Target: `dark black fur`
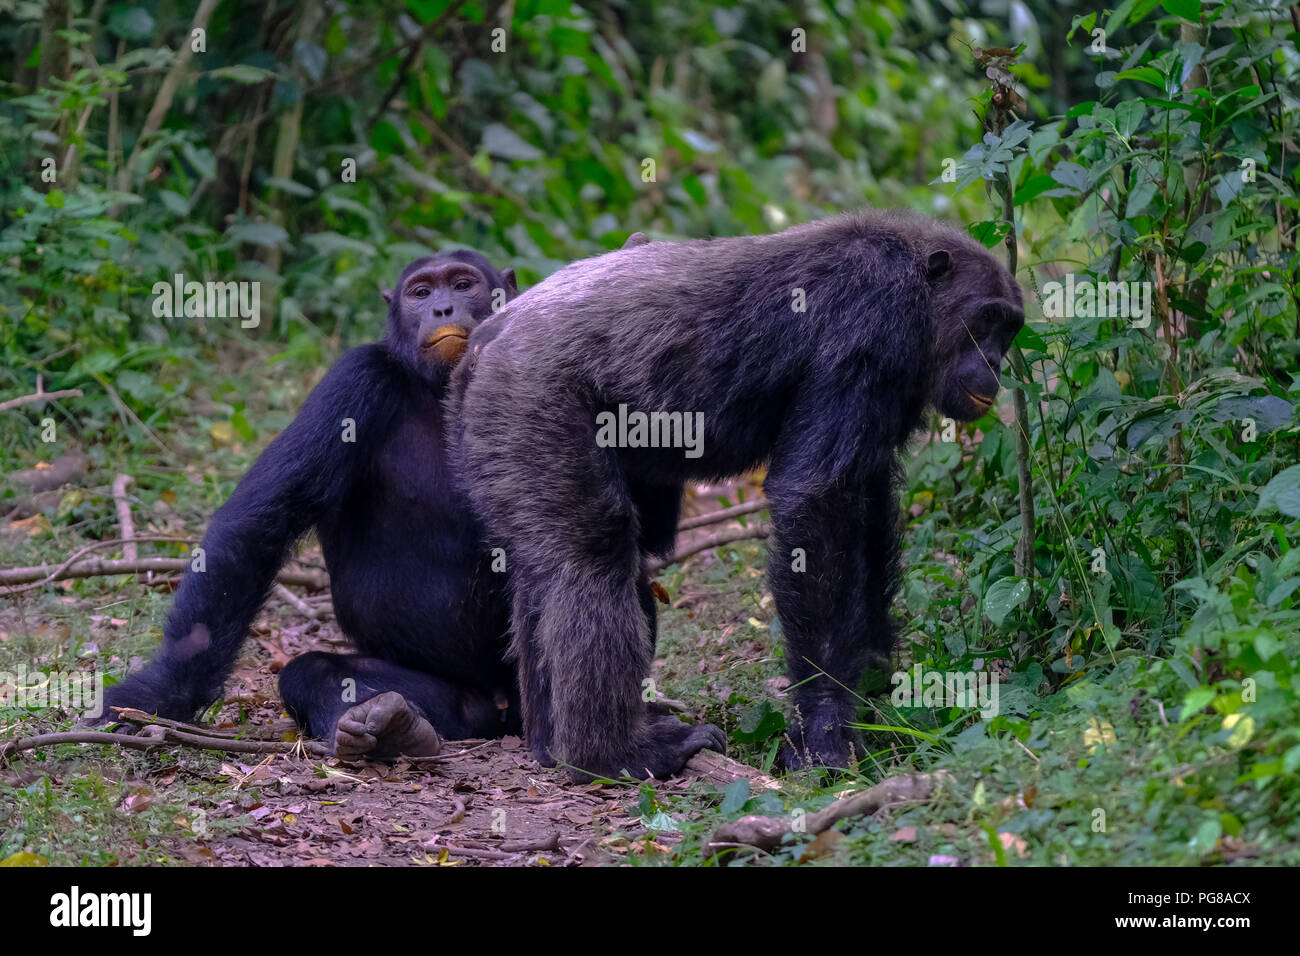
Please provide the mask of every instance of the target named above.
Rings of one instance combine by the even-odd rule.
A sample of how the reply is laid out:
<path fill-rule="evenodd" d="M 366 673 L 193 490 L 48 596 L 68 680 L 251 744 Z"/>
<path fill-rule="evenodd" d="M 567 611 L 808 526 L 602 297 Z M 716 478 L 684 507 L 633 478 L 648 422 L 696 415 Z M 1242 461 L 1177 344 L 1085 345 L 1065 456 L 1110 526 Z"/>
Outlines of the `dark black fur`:
<path fill-rule="evenodd" d="M 450 370 L 465 342 L 452 334 L 431 345 L 450 326 L 468 333 L 491 314 L 493 289 L 518 294 L 512 270 L 497 271 L 476 251 L 458 251 L 418 260 L 406 268 L 390 301 L 388 329 L 383 341 L 353 349 L 339 360 L 309 397 L 294 422 L 270 444 L 212 519 L 202 544 L 207 570 L 186 572 L 166 624 L 164 645 L 147 668 L 109 689 L 108 704 L 128 705 L 176 719 L 191 719 L 219 696 L 240 647 L 282 564 L 304 532 L 315 527 L 329 569 L 336 619 L 362 656 L 312 653 L 291 662 L 280 675 L 281 694 L 290 713 L 312 734 L 328 739 L 344 710 L 385 690 L 397 690 L 446 737 L 459 738 L 517 732 L 520 724 L 514 668 L 503 660 L 508 622 L 504 575 L 492 572 L 478 523 L 452 472 L 444 442 L 444 399 Z M 355 443 L 343 441 L 345 418 L 355 421 Z M 344 695 L 347 678 L 356 682 L 355 693 Z"/>
<path fill-rule="evenodd" d="M 511 564 L 513 653 L 519 664 L 526 733 L 534 753 L 597 774 L 673 775 L 696 749 L 721 744 L 716 728 L 691 726 L 648 712 L 639 695 L 650 665 L 653 636 L 647 629 L 645 555 L 670 550 L 683 481 L 734 475 L 768 462 L 765 486 L 774 526 L 769 569 L 801 719 L 787 763 L 847 766 L 853 736 L 844 725 L 856 716 L 853 692 L 868 658 L 892 645 L 888 608 L 897 585 L 897 451 L 922 421 L 927 404 L 959 419 L 978 418 L 998 388 L 998 366 L 1024 315 L 1014 278 L 981 246 L 950 228 L 903 214 L 861 212 L 760 237 L 641 245 L 571 265 L 522 296 L 495 319 L 494 340 L 478 354 L 477 368 L 452 386 L 452 404 L 460 416 L 462 468 L 492 543 L 505 545 Z M 635 411 L 704 412 L 704 454 L 688 459 L 680 448 L 602 448 L 595 441 L 598 414 L 624 403 Z M 792 310 L 795 288 L 806 290 L 806 313 Z M 795 548 L 806 552 L 806 571 L 792 568 Z"/>

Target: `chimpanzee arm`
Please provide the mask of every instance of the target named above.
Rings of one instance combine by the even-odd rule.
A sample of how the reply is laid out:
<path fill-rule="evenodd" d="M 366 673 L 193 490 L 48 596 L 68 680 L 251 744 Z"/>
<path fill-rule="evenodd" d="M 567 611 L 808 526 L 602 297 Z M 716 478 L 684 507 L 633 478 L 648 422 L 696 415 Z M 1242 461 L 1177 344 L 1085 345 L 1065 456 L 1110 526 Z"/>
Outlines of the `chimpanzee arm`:
<path fill-rule="evenodd" d="M 245 637 L 280 568 L 299 538 L 327 513 L 340 506 L 356 475 L 371 462 L 394 416 L 402 392 L 383 347 L 372 345 L 355 349 L 340 359 L 310 395 L 296 419 L 266 448 L 226 502 L 213 515 L 198 554 L 183 578 L 166 622 L 163 645 L 146 668 L 109 689 L 107 705 L 130 706 L 175 719 L 189 720 L 218 697 Z"/>
<path fill-rule="evenodd" d="M 891 440 L 871 430 L 892 428 L 887 409 L 873 406 L 869 388 L 840 388 L 820 380 L 796 400 L 781 434 L 765 484 L 774 528 L 769 544 L 768 573 L 787 644 L 788 665 L 793 682 L 796 716 L 784 760 L 790 769 L 812 765 L 848 767 L 850 743 L 856 743 L 861 760 L 860 736 L 845 725 L 856 719 L 858 682 L 871 657 L 885 655 L 893 644 L 889 608 L 898 585 L 899 513 L 894 487 L 898 468 Z"/>

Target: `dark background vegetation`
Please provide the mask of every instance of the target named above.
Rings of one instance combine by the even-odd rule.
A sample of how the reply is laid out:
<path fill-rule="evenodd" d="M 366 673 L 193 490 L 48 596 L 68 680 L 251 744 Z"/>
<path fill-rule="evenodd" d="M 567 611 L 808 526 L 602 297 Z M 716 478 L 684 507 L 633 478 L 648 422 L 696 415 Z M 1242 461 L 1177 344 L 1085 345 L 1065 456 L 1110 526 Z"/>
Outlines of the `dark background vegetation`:
<path fill-rule="evenodd" d="M 385 289 L 411 257 L 466 244 L 518 269 L 525 287 L 569 261 L 616 247 L 635 229 L 663 238 L 752 235 L 860 206 L 904 206 L 963 224 L 1003 255 L 1010 217 L 1029 318 L 1004 384 L 1026 396 L 1019 424 L 1011 402 L 946 441 L 940 424 L 907 455 L 907 556 L 898 669 L 992 670 L 1002 680 L 1001 715 L 984 721 L 970 708 L 893 708 L 885 674 L 867 691 L 868 780 L 908 765 L 956 769 L 963 798 L 850 829 L 841 862 L 967 860 L 980 843 L 993 862 L 1300 862 L 1300 427 L 1297 423 L 1297 80 L 1300 13 L 1280 3 L 1125 0 L 1113 7 L 1043 1 L 445 2 L 0 0 L 0 400 L 44 389 L 82 389 L 84 396 L 0 411 L 0 464 L 8 474 L 80 449 L 90 460 L 83 479 L 31 507 L 19 481 L 6 486 L 0 565 L 60 562 L 86 543 L 119 535 L 109 484 L 128 473 L 139 530 L 190 538 L 342 350 L 380 334 Z M 736 755 L 766 767 L 781 740 L 780 641 L 756 546 L 742 544 L 661 580 L 695 601 L 666 613 L 664 675 L 670 691 L 730 728 Z M 155 643 L 168 593 L 120 576 L 49 585 L 0 604 L 0 667 L 98 665 L 116 673 Z M 95 862 L 131 859 L 140 832 L 102 777 L 52 772 L 0 791 L 0 857 L 24 851 Z M 1108 318 L 1044 318 L 1036 291 L 1062 274 L 1153 283 L 1155 303 L 1148 328 Z M 154 318 L 149 291 L 178 272 L 190 279 L 261 281 L 263 322 Z M 730 792 L 681 816 L 820 805 L 831 792 L 810 784 L 778 796 Z M 0 734 L 58 724 L 59 716 L 0 708 Z M 195 24 L 206 26 L 206 52 L 181 57 Z M 185 545 L 141 544 L 141 553 L 183 556 Z M 55 420 L 57 442 L 41 441 L 42 419 Z M 41 180 L 44 158 L 56 160 L 57 182 Z M 806 53 L 791 50 L 794 29 L 806 30 Z M 656 160 L 656 182 L 641 180 L 644 158 Z"/>

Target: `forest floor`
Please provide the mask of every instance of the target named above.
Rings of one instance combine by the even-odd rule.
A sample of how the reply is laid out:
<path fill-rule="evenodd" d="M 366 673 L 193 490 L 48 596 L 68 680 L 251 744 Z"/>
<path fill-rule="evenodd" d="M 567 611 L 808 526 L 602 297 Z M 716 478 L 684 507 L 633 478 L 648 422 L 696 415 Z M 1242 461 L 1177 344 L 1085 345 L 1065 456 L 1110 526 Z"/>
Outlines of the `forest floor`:
<path fill-rule="evenodd" d="M 890 709 L 887 675 L 869 675 L 863 726 L 869 748 L 857 773 L 829 780 L 807 773 L 773 779 L 775 757 L 784 740 L 789 697 L 780 628 L 764 573 L 765 546 L 751 539 L 703 553 L 663 570 L 659 646 L 652 673 L 659 692 L 682 703 L 687 719 L 716 722 L 728 734 L 730 763 L 693 762 L 687 773 L 669 782 L 572 784 L 560 770 L 539 767 L 519 739 L 447 743 L 440 759 L 354 766 L 291 754 L 253 756 L 163 745 L 146 751 L 65 742 L 0 760 L 0 865 L 464 866 L 701 865 L 715 860 L 710 842 L 718 828 L 750 813 L 794 822 L 903 772 L 945 770 L 945 783 L 932 798 L 854 817 L 815 838 L 810 833 L 734 859 L 761 865 L 1152 865 L 1300 863 L 1300 832 L 1292 805 L 1244 783 L 1227 729 L 1170 727 L 1130 681 L 1138 657 L 1123 650 L 1113 663 L 1099 660 L 1049 694 L 1030 694 L 1006 717 L 974 722 L 965 712 Z M 96 667 L 118 674 L 141 666 L 156 646 L 175 581 L 119 576 L 60 582 L 0 606 L 0 672 Z M 275 678 L 281 666 L 305 650 L 346 648 L 323 593 L 301 595 L 314 614 L 274 597 L 260 613 L 219 706 L 204 717 L 214 727 L 277 739 L 296 738 L 280 707 Z M 0 566 L 64 559 L 85 541 L 26 519 L 0 522 Z M 73 729 L 78 715 L 53 708 L 22 710 L 0 701 L 0 740 Z M 194 533 L 190 523 L 157 510 L 144 533 Z M 737 488 L 710 493 L 693 511 L 709 511 L 736 502 Z M 1014 674 L 1003 687 L 1008 706 L 1016 689 Z"/>
<path fill-rule="evenodd" d="M 226 865 L 584 865 L 618 863 L 671 852 L 683 837 L 675 819 L 658 809 L 689 794 L 691 803 L 716 804 L 718 792 L 741 776 L 771 780 L 735 761 L 696 759 L 680 777 L 648 787 L 616 783 L 572 784 L 561 769 L 540 767 L 519 738 L 445 743 L 443 754 L 433 760 L 353 765 L 303 754 L 224 754 L 169 746 L 146 752 L 65 743 L 0 762 L 0 793 L 12 792 L 14 801 L 0 800 L 0 861 L 11 855 L 15 862 Z M 132 635 L 155 634 L 174 582 L 147 591 L 144 605 L 123 613 L 111 595 L 84 596 L 123 578 L 60 582 L 58 589 L 0 609 L 0 672 L 26 659 L 28 667 L 54 667 L 59 661 L 108 659 L 114 669 L 143 665 Z M 280 708 L 276 674 L 290 659 L 310 650 L 342 651 L 348 646 L 323 601 L 315 599 L 313 617 L 274 598 L 263 610 L 228 682 L 223 703 L 205 716 L 215 729 L 293 740 L 297 735 Z M 17 720 L 0 719 L 0 739 L 72 728 L 70 715 L 51 711 L 22 713 Z M 726 672 L 729 654 L 724 651 L 689 665 L 696 675 Z M 697 579 L 675 611 L 686 622 L 705 595 Z M 712 553 L 692 560 L 697 568 L 717 563 Z M 717 706 L 734 690 L 724 680 Z M 760 545 L 747 543 L 748 554 L 761 554 Z M 9 525 L 11 539 L 27 532 Z M 309 564 L 320 555 L 309 551 L 302 558 Z"/>

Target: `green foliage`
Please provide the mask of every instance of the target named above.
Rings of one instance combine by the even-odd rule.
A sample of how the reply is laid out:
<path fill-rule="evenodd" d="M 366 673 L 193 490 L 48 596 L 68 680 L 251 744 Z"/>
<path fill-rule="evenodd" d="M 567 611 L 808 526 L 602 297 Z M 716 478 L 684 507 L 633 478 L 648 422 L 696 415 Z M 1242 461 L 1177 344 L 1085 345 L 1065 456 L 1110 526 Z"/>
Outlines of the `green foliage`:
<path fill-rule="evenodd" d="M 1300 320 L 1297 284 L 1297 39 L 1286 10 L 1269 4 L 1125 1 L 1106 11 L 1042 2 L 938 6 L 887 0 L 665 4 L 363 0 L 274 6 L 265 17 L 219 3 L 203 51 L 183 64 L 192 11 L 150 3 L 109 4 L 102 22 L 49 23 L 57 4 L 19 4 L 0 40 L 6 95 L 0 117 L 0 395 L 79 387 L 85 396 L 0 412 L 0 466 L 23 468 L 80 444 L 103 486 L 116 470 L 134 473 L 142 505 L 176 505 L 196 527 L 343 347 L 377 336 L 386 310 L 378 294 L 415 255 L 469 244 L 533 282 L 571 260 L 617 246 L 635 229 L 667 238 L 768 232 L 836 210 L 895 204 L 958 220 L 998 255 L 1014 233 L 1029 317 L 1003 384 L 1026 395 L 1029 490 L 1036 513 L 1032 567 L 1017 568 L 1019 426 L 994 412 L 949 440 L 944 422 L 907 458 L 909 519 L 900 668 L 998 674 L 1001 709 L 896 707 L 879 672 L 864 715 L 869 776 L 938 763 L 984 776 L 945 812 L 944 826 L 969 825 L 992 863 L 1218 860 L 1236 840 L 1284 854 L 1300 796 L 1300 549 Z M 770 769 L 787 725 L 766 684 L 780 673 L 779 625 L 754 580 L 757 547 L 726 548 L 698 582 L 729 597 L 695 617 L 665 615 L 666 676 L 677 695 L 714 693 L 710 711 L 746 758 Z M 175 277 L 261 282 L 261 323 L 155 315 L 153 288 Z M 104 488 L 80 489 L 44 510 L 50 531 L 21 546 L 32 563 L 70 552 L 69 535 L 107 536 L 114 520 Z M 934 828 L 908 845 L 874 822 L 853 830 L 850 851 L 888 862 L 955 852 L 951 832 Z M 1137 316 L 1083 307 L 1065 289 L 1108 281 L 1139 291 Z M 701 633 L 722 629 L 718 653 L 761 662 L 718 686 L 695 665 Z M 722 816 L 784 809 L 775 795 L 716 794 Z M 647 788 L 640 814 L 660 827 L 683 816 Z M 990 795 L 1032 786 L 1043 796 L 1009 812 Z M 1105 835 L 1089 827 L 1099 806 L 1125 822 Z M 45 813 L 35 790 L 22 796 L 30 820 Z M 40 438 L 47 416 L 59 426 L 54 444 Z M 181 64 L 172 99 L 165 80 Z"/>

